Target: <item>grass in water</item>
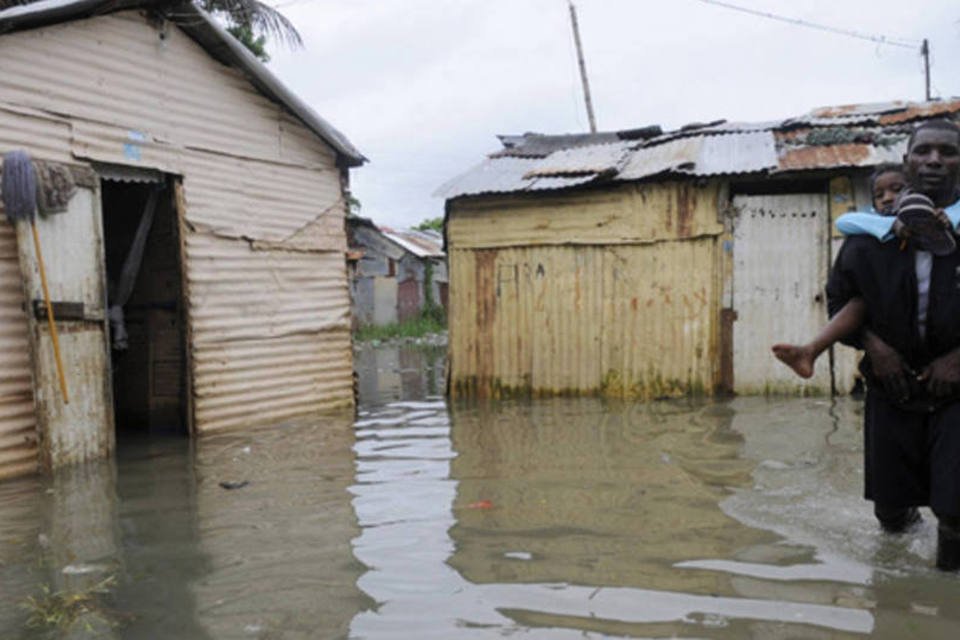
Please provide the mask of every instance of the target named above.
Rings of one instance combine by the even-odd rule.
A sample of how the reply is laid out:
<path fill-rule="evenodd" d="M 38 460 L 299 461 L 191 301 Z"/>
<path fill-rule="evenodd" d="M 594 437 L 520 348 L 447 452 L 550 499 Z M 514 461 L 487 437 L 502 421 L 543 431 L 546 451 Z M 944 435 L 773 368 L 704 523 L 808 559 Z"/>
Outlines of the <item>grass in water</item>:
<path fill-rule="evenodd" d="M 359 342 L 378 340 L 382 341 L 397 338 L 416 338 L 431 334 L 439 333 L 446 330 L 446 325 L 444 319 L 433 313 L 425 313 L 420 316 L 403 322 L 380 326 L 368 325 L 358 328 L 354 335 L 355 340 Z"/>
<path fill-rule="evenodd" d="M 66 630 L 85 615 L 93 613 L 103 614 L 105 610 L 101 602 L 102 598 L 116 585 L 116 577 L 111 575 L 99 582 L 81 591 L 67 593 L 51 591 L 49 586 L 43 585 L 38 596 L 28 596 L 20 605 L 28 614 L 26 626 L 33 629 Z"/>

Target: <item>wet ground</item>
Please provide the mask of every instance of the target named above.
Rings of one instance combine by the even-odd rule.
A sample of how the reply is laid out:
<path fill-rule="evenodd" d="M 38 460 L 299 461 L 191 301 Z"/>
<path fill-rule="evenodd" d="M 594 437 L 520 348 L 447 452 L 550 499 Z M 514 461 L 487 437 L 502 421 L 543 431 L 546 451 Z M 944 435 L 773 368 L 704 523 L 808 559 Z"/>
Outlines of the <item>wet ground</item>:
<path fill-rule="evenodd" d="M 915 531 L 902 537 L 881 536 L 861 498 L 860 406 L 855 400 L 741 398 L 730 402 L 660 402 L 647 405 L 579 399 L 448 406 L 442 398 L 442 351 L 379 349 L 360 352 L 362 406 L 359 417 L 329 418 L 311 425 L 186 441 L 159 440 L 125 441 L 115 462 L 72 470 L 52 478 L 0 483 L 0 638 L 657 638 L 960 638 L 960 578 L 932 570 L 935 530 L 930 517 Z"/>

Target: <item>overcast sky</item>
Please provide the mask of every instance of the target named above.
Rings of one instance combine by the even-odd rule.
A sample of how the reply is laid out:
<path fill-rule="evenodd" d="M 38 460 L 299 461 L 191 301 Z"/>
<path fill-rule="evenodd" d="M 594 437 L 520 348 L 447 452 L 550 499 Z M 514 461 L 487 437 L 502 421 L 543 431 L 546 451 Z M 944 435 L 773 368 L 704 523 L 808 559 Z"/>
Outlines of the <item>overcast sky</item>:
<path fill-rule="evenodd" d="M 320 114 L 344 133 L 371 161 L 351 174 L 353 191 L 362 203 L 361 214 L 387 226 L 406 227 L 443 214 L 443 201 L 431 195 L 439 185 L 481 161 L 485 155 L 500 148 L 496 134 L 581 132 L 588 130 L 566 0 L 268 0 L 292 20 L 304 38 L 306 48 L 295 51 L 272 49 L 271 69 Z M 923 99 L 923 74 L 919 50 L 887 46 L 782 23 L 691 0 L 575 0 L 599 130 L 619 130 L 654 124 L 673 129 L 689 122 L 719 120 L 755 121 L 787 118 L 824 105 Z M 960 60 L 960 4 L 954 0 L 728 0 L 734 4 L 865 33 L 918 41 L 928 37 L 932 51 L 932 90 L 934 97 L 960 96 L 960 70 L 950 62 Z"/>

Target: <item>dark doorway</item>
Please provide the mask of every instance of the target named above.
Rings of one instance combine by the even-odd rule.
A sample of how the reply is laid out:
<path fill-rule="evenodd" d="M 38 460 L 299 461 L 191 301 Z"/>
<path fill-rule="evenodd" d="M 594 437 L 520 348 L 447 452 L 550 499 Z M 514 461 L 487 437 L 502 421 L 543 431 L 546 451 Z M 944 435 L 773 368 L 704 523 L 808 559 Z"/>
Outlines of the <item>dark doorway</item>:
<path fill-rule="evenodd" d="M 107 280 L 111 351 L 115 420 L 118 435 L 187 434 L 185 391 L 184 318 L 180 257 L 180 244 L 172 178 L 158 175 L 154 181 L 101 178 Z"/>

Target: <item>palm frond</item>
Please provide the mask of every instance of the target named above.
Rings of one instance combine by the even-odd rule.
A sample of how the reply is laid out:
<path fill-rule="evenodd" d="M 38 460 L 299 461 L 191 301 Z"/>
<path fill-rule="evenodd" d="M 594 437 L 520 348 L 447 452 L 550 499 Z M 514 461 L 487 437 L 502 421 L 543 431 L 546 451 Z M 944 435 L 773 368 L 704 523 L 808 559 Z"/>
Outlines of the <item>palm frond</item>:
<path fill-rule="evenodd" d="M 274 8 L 258 0 L 194 0 L 200 6 L 209 12 L 222 14 L 233 22 L 235 26 L 249 27 L 256 33 L 265 35 L 269 38 L 277 40 L 293 48 L 299 47 L 303 45 L 301 36 L 291 21 Z"/>

